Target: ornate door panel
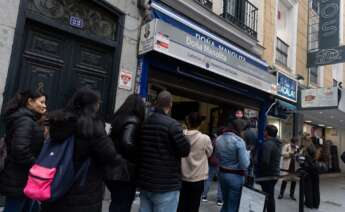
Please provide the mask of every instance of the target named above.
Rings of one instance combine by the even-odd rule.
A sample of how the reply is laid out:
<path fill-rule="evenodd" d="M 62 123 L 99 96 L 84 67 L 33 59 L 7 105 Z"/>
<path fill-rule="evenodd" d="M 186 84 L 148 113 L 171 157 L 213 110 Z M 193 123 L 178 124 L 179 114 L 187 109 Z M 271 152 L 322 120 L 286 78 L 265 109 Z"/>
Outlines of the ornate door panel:
<path fill-rule="evenodd" d="M 89 86 L 101 92 L 102 100 L 102 104 L 101 108 L 102 112 L 106 112 L 106 109 L 109 102 L 109 95 L 111 71 L 112 71 L 112 57 L 114 49 L 95 43 L 90 42 L 79 39 L 74 45 L 74 55 L 72 65 L 72 73 L 75 77 L 76 86 L 79 87 Z"/>
<path fill-rule="evenodd" d="M 28 25 L 27 30 L 26 43 L 22 58 L 20 78 L 18 87 L 21 90 L 29 88 L 43 90 L 48 96 L 48 106 L 50 111 L 64 106 L 68 100 L 78 88 L 85 86 L 89 86 L 101 92 L 103 104 L 101 110 L 106 113 L 112 98 L 109 95 L 110 84 L 112 73 L 112 56 L 114 53 L 114 49 L 109 47 L 56 30 L 52 28 L 41 25 L 35 23 Z"/>
<path fill-rule="evenodd" d="M 45 92 L 49 96 L 48 103 L 51 106 L 50 109 L 54 109 L 60 105 L 58 99 L 53 96 L 59 96 L 59 92 L 60 82 L 66 66 L 66 56 L 64 52 L 67 47 L 68 43 L 64 36 L 61 34 L 56 33 L 49 28 L 45 29 L 39 26 L 28 25 L 25 47 L 22 57 L 21 69 L 19 83 L 19 89 L 21 90 L 30 88 L 33 89 L 39 89 Z"/>

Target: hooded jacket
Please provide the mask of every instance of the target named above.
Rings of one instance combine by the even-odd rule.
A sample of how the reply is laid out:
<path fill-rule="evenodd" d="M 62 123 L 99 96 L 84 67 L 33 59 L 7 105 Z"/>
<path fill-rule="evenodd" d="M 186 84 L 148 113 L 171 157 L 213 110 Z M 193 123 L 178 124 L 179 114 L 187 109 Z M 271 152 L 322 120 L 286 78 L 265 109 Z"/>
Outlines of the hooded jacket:
<path fill-rule="evenodd" d="M 52 142 L 64 142 L 69 136 L 75 136 L 75 141 L 74 164 L 77 170 L 78 170 L 85 161 L 89 158 L 91 161 L 84 186 L 81 186 L 80 180 L 78 178 L 67 194 L 62 198 L 53 203 L 42 203 L 42 212 L 100 212 L 102 209 L 102 202 L 104 190 L 104 185 L 103 181 L 104 175 L 104 165 L 109 164 L 116 165 L 121 163 L 121 161 L 118 157 L 113 144 L 110 138 L 106 136 L 105 129 L 102 134 L 89 137 L 86 137 L 79 135 L 77 127 L 77 117 L 73 114 L 69 114 L 61 111 L 54 114 L 50 120 L 50 135 Z"/>
<path fill-rule="evenodd" d="M 24 107 L 12 113 L 5 114 L 6 132 L 6 140 L 8 155 L 6 159 L 4 171 L 0 175 L 0 193 L 8 197 L 23 197 L 24 195 L 23 190 L 26 184 L 28 176 L 28 172 L 39 154 L 44 142 L 44 130 L 37 123 L 38 116 L 32 111 Z"/>
<path fill-rule="evenodd" d="M 189 182 L 195 182 L 208 179 L 208 157 L 212 156 L 213 148 L 212 143 L 208 135 L 203 134 L 197 130 L 190 130 L 184 132 L 191 145 L 191 150 L 187 158 L 182 158 L 181 164 L 182 174 L 182 180 Z"/>

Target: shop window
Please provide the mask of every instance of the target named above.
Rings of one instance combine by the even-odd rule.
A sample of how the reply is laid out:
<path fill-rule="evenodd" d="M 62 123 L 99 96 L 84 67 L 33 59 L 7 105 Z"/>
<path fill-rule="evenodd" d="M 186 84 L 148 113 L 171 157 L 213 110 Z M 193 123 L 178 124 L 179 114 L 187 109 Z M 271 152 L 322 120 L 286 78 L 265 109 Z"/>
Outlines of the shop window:
<path fill-rule="evenodd" d="M 310 84 L 314 85 L 318 85 L 318 77 L 319 79 L 318 72 L 318 68 L 316 67 L 311 67 L 309 70 L 310 80 Z"/>
<path fill-rule="evenodd" d="M 276 63 L 283 66 L 287 67 L 288 55 L 288 50 L 289 46 L 287 44 L 277 37 L 276 55 Z"/>

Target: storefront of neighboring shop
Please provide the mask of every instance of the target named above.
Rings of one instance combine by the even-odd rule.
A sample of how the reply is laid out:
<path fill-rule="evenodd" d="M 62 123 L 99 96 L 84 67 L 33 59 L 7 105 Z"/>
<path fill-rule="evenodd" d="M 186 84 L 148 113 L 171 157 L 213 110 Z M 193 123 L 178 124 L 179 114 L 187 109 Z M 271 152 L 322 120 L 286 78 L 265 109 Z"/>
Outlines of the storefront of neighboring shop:
<path fill-rule="evenodd" d="M 345 103 L 344 90 L 335 87 L 331 88 L 307 89 L 301 92 L 301 111 L 304 117 L 303 132 L 305 140 L 309 138 L 313 138 L 315 145 L 321 150 L 321 160 L 327 163 L 328 168 L 328 172 L 339 172 L 340 170 L 345 171 L 345 166 L 339 160 L 341 153 L 345 151 Z"/>
<path fill-rule="evenodd" d="M 275 103 L 269 111 L 268 116 L 268 123 L 273 125 L 278 128 L 278 135 L 281 140 L 285 143 L 289 142 L 296 134 L 294 125 L 296 116 L 295 113 L 297 109 L 296 107 L 297 102 L 298 88 L 298 82 L 292 77 L 280 72 L 277 72 L 277 98 Z"/>
<path fill-rule="evenodd" d="M 273 96 L 277 95 L 277 79 L 267 71 L 267 64 L 255 56 L 223 39 L 164 5 L 154 1 L 151 5 L 154 19 L 142 27 L 139 51 L 139 58 L 137 82 L 137 92 L 147 99 L 149 103 L 153 104 L 159 91 L 166 89 L 172 93 L 174 103 L 171 116 L 182 122 L 189 112 L 199 112 L 207 118 L 201 130 L 212 136 L 220 127 L 225 125 L 229 118 L 234 116 L 237 110 L 242 110 L 246 118 L 250 120 L 251 127 L 256 129 L 261 140 L 263 136 L 263 129 L 267 120 L 267 111 L 275 100 Z"/>

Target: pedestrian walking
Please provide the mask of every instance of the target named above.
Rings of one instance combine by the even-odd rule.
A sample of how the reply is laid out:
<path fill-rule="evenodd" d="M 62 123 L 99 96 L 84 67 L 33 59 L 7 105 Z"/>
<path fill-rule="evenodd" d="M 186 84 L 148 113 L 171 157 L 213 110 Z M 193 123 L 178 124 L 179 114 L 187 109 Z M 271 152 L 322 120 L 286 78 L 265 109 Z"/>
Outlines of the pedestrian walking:
<path fill-rule="evenodd" d="M 205 180 L 204 190 L 202 196 L 202 202 L 207 202 L 208 200 L 208 193 L 212 182 L 215 177 L 217 178 L 217 190 L 216 199 L 218 207 L 223 205 L 223 200 L 220 186 L 219 179 L 219 161 L 215 153 L 216 140 L 218 136 L 215 134 L 211 140 L 213 148 L 214 149 L 212 154 L 209 158 L 208 160 L 209 168 L 209 174 L 207 180 Z"/>
<path fill-rule="evenodd" d="M 292 183 L 291 184 L 290 191 L 290 197 L 292 200 L 296 200 L 295 196 L 294 195 L 296 184 L 297 179 L 296 172 L 296 162 L 295 157 L 296 159 L 296 155 L 299 151 L 299 148 L 297 144 L 298 140 L 297 138 L 292 138 L 290 142 L 290 143 L 284 145 L 282 149 L 281 168 L 284 172 L 288 172 L 288 176 L 287 176 L 283 178 L 280 190 L 280 195 L 279 193 L 278 199 L 282 199 L 284 197 L 284 193 L 288 182 Z"/>
<path fill-rule="evenodd" d="M 172 95 L 167 91 L 163 91 L 158 95 L 156 108 L 152 113 L 145 121 L 142 128 L 140 143 L 139 158 L 138 186 L 140 190 L 140 212 L 175 212 L 177 209 L 181 185 L 181 159 L 188 156 L 191 147 L 189 142 L 183 133 L 181 125 L 175 120 L 168 116 L 172 106 Z"/>
<path fill-rule="evenodd" d="M 275 212 L 275 201 L 274 196 L 275 186 L 280 175 L 280 165 L 282 145 L 280 141 L 277 137 L 278 130 L 275 126 L 271 125 L 267 125 L 264 131 L 264 136 L 265 140 L 262 146 L 262 156 L 259 171 L 260 169 L 260 177 L 266 178 L 265 180 L 260 182 L 263 191 L 268 195 L 267 208 L 267 212 Z"/>
<path fill-rule="evenodd" d="M 106 135 L 104 122 L 99 118 L 98 113 L 100 106 L 101 99 L 99 93 L 89 88 L 85 87 L 77 91 L 64 109 L 58 111 L 52 112 L 49 118 L 50 134 L 51 142 L 63 142 L 67 139 L 73 136 L 75 141 L 74 164 L 75 169 L 79 170 L 88 159 L 90 162 L 85 179 L 82 177 L 77 178 L 75 182 L 65 196 L 54 202 L 42 202 L 42 212 L 101 212 L 104 189 L 103 177 L 104 175 L 104 164 L 118 165 L 123 163 L 120 157 L 116 152 L 114 146 L 110 138 Z"/>
<path fill-rule="evenodd" d="M 37 122 L 42 115 L 46 113 L 47 109 L 46 103 L 47 97 L 43 92 L 39 91 L 26 90 L 17 94 L 5 107 L 4 112 L 4 116 L 6 127 L 6 136 L 5 140 L 8 154 L 5 163 L 4 169 L 0 175 L 0 193 L 6 197 L 4 212 L 39 212 L 39 207 L 38 203 L 29 199 L 24 196 L 23 190 L 26 184 L 29 170 L 35 161 L 41 150 L 44 140 L 44 130 Z"/>
<path fill-rule="evenodd" d="M 109 209 L 109 212 L 130 212 L 133 201 L 135 197 L 136 187 L 135 183 L 136 181 L 136 170 L 138 159 L 138 146 L 141 127 L 145 117 L 145 106 L 144 102 L 140 96 L 135 94 L 133 94 L 128 97 L 124 103 L 114 115 L 111 125 L 111 131 L 110 135 L 117 151 L 121 155 L 125 162 L 125 163 L 120 166 L 114 167 L 111 166 L 107 167 L 106 180 L 107 178 L 106 184 L 111 193 L 111 201 Z"/>
<path fill-rule="evenodd" d="M 248 167 L 250 162 L 249 153 L 246 149 L 246 145 L 243 139 L 240 137 L 245 124 L 242 119 L 234 119 L 236 120 L 231 120 L 227 127 L 223 130 L 223 134 L 219 136 L 216 142 L 216 146 L 215 150 L 220 163 L 220 172 L 219 177 L 223 198 L 223 205 L 220 212 L 237 212 L 239 206 L 241 191 L 246 173 Z"/>
<path fill-rule="evenodd" d="M 199 131 L 201 125 L 204 119 L 199 113 L 193 112 L 187 116 L 186 120 L 186 124 L 188 128 L 185 132 L 186 136 L 190 142 L 191 146 L 191 150 L 188 157 L 182 159 L 181 163 L 182 171 L 182 186 L 179 199 L 178 212 L 197 212 L 199 211 L 201 196 L 204 189 L 205 180 L 208 178 L 208 157 L 212 156 L 213 147 L 210 139 L 208 135 L 204 134 Z"/>

